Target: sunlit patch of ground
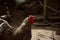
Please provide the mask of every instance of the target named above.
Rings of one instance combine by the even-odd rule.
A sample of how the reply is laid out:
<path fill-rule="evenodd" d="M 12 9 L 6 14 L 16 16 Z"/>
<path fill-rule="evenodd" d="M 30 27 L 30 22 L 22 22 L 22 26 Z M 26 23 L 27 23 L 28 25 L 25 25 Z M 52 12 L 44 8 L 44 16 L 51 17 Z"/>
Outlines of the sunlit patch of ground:
<path fill-rule="evenodd" d="M 52 30 L 46 30 L 46 29 L 32 29 L 32 39 L 31 40 L 54 40 L 55 39 L 55 40 L 60 40 L 60 36 L 56 35 L 55 33 L 56 33 L 56 31 L 52 31 Z M 55 38 L 53 39 L 53 38 Z"/>
<path fill-rule="evenodd" d="M 55 31 L 46 30 L 42 29 L 32 29 L 32 39 L 30 40 L 52 40 L 52 39 L 54 36 Z"/>

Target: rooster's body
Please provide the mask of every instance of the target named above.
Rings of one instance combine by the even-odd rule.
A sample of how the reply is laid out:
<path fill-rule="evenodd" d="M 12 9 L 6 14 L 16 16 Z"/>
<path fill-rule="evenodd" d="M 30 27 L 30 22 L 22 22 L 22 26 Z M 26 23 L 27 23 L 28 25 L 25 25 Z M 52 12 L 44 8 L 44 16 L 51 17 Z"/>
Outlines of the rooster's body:
<path fill-rule="evenodd" d="M 0 28 L 0 40 L 31 40 L 31 29 L 30 24 L 28 19 L 30 18 L 28 17 L 24 19 L 22 23 L 19 27 L 15 28 L 11 26 L 10 26 L 8 22 L 2 19 L 0 19 L 1 22 L 0 25 L 1 23 Z"/>

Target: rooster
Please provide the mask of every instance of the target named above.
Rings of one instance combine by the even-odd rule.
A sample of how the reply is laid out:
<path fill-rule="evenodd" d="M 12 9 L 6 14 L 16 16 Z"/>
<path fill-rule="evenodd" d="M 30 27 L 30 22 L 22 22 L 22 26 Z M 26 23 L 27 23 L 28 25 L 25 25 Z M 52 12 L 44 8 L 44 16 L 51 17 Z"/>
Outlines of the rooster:
<path fill-rule="evenodd" d="M 0 27 L 0 40 L 31 40 L 31 24 L 35 23 L 34 22 L 34 18 L 33 20 L 34 17 L 32 16 L 28 16 L 30 17 L 25 18 L 19 27 L 16 28 L 11 26 L 12 25 L 8 25 L 10 24 L 6 21 L 2 19 L 0 19 L 1 22 Z"/>

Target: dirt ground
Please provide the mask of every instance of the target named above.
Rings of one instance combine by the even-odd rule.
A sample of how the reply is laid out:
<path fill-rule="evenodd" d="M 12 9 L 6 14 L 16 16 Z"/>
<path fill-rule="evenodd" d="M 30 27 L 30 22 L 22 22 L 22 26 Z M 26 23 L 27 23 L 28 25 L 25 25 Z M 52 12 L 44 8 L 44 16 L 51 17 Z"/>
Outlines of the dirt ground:
<path fill-rule="evenodd" d="M 30 40 L 60 40 L 60 36 L 58 35 L 56 35 L 56 31 L 52 30 L 46 30 L 53 27 L 46 27 L 42 29 L 40 27 L 36 29 L 34 27 L 32 30 L 32 39 Z M 57 29 L 57 28 L 56 27 L 56 29 Z"/>

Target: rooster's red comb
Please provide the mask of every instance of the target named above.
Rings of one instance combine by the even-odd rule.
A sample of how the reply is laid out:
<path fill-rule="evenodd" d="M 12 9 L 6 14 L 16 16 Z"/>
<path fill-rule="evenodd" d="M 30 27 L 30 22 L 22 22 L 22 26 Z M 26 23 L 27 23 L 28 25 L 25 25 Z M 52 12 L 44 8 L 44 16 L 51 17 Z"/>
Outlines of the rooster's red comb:
<path fill-rule="evenodd" d="M 35 16 L 31 15 L 30 14 L 29 19 L 30 24 L 33 24 L 34 22 L 34 17 Z"/>

